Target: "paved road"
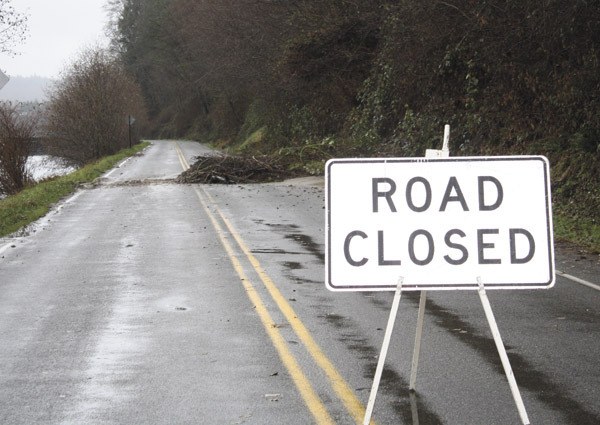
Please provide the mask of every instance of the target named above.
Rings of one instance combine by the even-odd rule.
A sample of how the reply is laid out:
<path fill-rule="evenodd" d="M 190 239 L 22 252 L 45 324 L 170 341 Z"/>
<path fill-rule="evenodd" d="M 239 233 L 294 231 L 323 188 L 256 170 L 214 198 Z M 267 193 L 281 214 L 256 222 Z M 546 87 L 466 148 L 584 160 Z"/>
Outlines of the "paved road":
<path fill-rule="evenodd" d="M 277 184 L 216 186 L 180 185 L 171 181 L 194 157 L 208 150 L 192 142 L 157 141 L 141 156 L 134 157 L 60 205 L 25 236 L 0 241 L 0 424 L 262 424 L 361 423 L 392 299 L 392 293 L 329 293 L 323 285 L 323 189 L 315 178 Z M 419 294 L 403 295 L 373 419 L 379 424 L 519 424 L 519 419 L 476 293 L 429 293 L 416 395 L 411 404 L 408 382 Z M 560 277 L 552 290 L 495 292 L 489 294 L 532 424 L 600 424 L 600 292 Z M 557 269 L 598 284 L 599 260 L 562 247 L 557 254 Z"/>

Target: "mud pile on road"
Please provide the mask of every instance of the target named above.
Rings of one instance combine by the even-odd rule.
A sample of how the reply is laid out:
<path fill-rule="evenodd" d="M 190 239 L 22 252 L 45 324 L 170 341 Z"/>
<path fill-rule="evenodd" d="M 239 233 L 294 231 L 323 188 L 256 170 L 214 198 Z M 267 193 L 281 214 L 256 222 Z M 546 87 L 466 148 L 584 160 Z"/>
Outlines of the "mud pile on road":
<path fill-rule="evenodd" d="M 182 173 L 176 180 L 181 183 L 236 184 L 243 183 L 255 183 L 281 181 L 290 178 L 299 176 L 301 173 L 294 171 L 290 171 L 288 165 L 277 159 L 271 156 L 254 156 L 248 157 L 242 156 L 220 155 L 218 156 L 204 156 L 195 158 L 196 162 L 187 170 Z"/>

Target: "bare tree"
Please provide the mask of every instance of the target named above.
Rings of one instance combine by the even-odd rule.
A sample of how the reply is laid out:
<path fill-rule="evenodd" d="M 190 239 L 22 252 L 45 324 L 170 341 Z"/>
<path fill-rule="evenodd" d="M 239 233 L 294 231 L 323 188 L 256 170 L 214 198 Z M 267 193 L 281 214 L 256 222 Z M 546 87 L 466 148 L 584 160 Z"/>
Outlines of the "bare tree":
<path fill-rule="evenodd" d="M 14 47 L 17 44 L 25 40 L 27 33 L 27 15 L 17 12 L 11 4 L 11 0 L 0 0 L 0 52 L 4 53 L 15 54 Z"/>
<path fill-rule="evenodd" d="M 46 118 L 47 130 L 51 143 L 52 153 L 79 164 L 85 163 L 103 156 L 111 154 L 129 145 L 129 116 L 136 117 L 135 125 L 138 129 L 145 121 L 145 109 L 139 88 L 121 66 L 107 51 L 100 49 L 93 49 L 85 52 L 73 64 L 51 94 Z"/>
<path fill-rule="evenodd" d="M 31 178 L 26 167 L 27 159 L 30 153 L 36 121 L 34 116 L 30 115 L 20 115 L 16 107 L 9 103 L 4 103 L 0 105 L 0 193 L 7 194 L 13 194 L 24 188 L 31 180 Z"/>

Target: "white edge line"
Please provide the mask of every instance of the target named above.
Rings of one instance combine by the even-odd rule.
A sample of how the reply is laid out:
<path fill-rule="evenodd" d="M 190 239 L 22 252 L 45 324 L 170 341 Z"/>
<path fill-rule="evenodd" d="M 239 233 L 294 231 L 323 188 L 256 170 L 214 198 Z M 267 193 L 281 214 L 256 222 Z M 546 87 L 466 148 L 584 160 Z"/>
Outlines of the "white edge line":
<path fill-rule="evenodd" d="M 122 161 L 121 163 L 117 164 L 117 166 L 113 168 L 102 176 L 101 177 L 105 178 L 109 176 L 114 172 L 119 169 L 126 163 L 131 159 L 131 156 Z"/>
<path fill-rule="evenodd" d="M 15 245 L 16 240 L 11 242 L 10 242 L 5 245 L 1 247 L 0 248 L 0 255 L 1 255 L 10 248 L 10 247 Z"/>
<path fill-rule="evenodd" d="M 66 205 L 72 202 L 80 196 L 84 191 L 78 190 L 67 198 L 65 200 L 61 201 L 47 213 L 35 221 L 27 225 L 23 229 L 39 229 L 48 224 L 49 219 L 51 214 L 55 214 L 59 212 Z M 17 237 L 11 240 L 9 235 L 8 241 L 9 240 L 11 241 L 0 247 L 0 255 L 4 254 L 8 250 L 16 245 L 20 240 L 24 239 L 24 237 Z"/>
<path fill-rule="evenodd" d="M 600 285 L 595 284 L 571 275 L 563 272 L 559 270 L 555 270 L 556 274 L 572 281 L 591 288 L 600 291 Z"/>

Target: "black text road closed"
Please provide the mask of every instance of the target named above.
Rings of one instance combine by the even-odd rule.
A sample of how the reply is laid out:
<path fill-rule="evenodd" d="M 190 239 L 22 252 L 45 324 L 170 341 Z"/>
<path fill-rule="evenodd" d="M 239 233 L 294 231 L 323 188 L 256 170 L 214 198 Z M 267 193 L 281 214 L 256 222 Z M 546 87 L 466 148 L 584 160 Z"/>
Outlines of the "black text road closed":
<path fill-rule="evenodd" d="M 542 156 L 516 156 L 512 157 L 491 157 L 379 159 L 331 159 L 326 166 L 326 283 L 329 289 L 350 291 L 373 290 L 394 290 L 400 278 L 404 289 L 477 289 L 479 279 L 487 288 L 509 289 L 514 288 L 548 288 L 554 284 L 554 263 L 548 161 Z"/>

